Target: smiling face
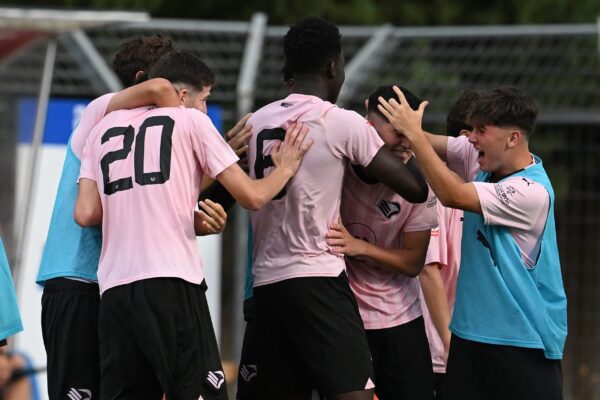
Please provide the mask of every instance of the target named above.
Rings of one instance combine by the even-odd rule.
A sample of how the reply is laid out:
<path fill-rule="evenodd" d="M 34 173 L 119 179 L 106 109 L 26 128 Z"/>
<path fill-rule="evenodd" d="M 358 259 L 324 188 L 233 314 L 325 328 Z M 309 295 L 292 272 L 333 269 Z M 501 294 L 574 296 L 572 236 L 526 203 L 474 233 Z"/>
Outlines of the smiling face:
<path fill-rule="evenodd" d="M 374 112 L 368 112 L 367 116 L 369 121 L 370 121 L 380 137 L 383 141 L 386 148 L 396 155 L 402 158 L 410 151 L 411 145 L 409 140 L 404 135 L 399 133 L 388 120 Z"/>
<path fill-rule="evenodd" d="M 502 175 L 512 171 L 504 171 L 509 168 L 508 163 L 510 155 L 509 150 L 515 146 L 515 134 L 516 132 L 514 128 L 503 128 L 492 125 L 476 126 L 468 136 L 469 141 L 479 153 L 477 160 L 482 171 Z"/>

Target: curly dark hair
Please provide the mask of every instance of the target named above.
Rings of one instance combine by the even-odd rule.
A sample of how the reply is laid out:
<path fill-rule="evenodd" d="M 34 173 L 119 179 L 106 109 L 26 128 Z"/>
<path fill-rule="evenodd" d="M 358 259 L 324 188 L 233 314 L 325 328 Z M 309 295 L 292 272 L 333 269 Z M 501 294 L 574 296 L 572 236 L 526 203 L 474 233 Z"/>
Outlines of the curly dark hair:
<path fill-rule="evenodd" d="M 183 83 L 189 85 L 198 90 L 202 89 L 205 87 L 214 85 L 215 81 L 215 76 L 211 69 L 197 56 L 189 52 L 180 51 L 176 51 L 163 56 L 154 66 L 148 74 L 149 78 L 163 78 L 168 80 L 173 83 Z"/>
<path fill-rule="evenodd" d="M 450 108 L 446 120 L 446 133 L 450 136 L 458 136 L 462 130 L 470 131 L 474 128 L 470 124 L 470 117 L 471 113 L 474 108 L 476 103 L 483 93 L 483 91 L 473 90 L 463 90 L 460 94 L 460 96 Z"/>
<path fill-rule="evenodd" d="M 369 96 L 368 103 L 368 112 L 375 113 L 380 116 L 385 120 L 387 120 L 386 118 L 378 108 L 379 102 L 378 98 L 382 96 L 385 100 L 394 99 L 400 103 L 399 97 L 393 89 L 393 85 L 384 85 L 379 87 Z M 413 110 L 417 110 L 419 106 L 423 101 L 411 92 L 411 91 L 404 87 L 396 85 L 398 86 L 404 95 L 409 105 Z"/>
<path fill-rule="evenodd" d="M 283 48 L 285 60 L 285 65 L 282 71 L 289 76 L 293 76 L 294 74 L 315 73 L 331 60 L 341 55 L 342 51 L 341 38 L 338 27 L 331 23 L 316 17 L 308 17 L 303 19 L 289 29 L 283 40 Z"/>
<path fill-rule="evenodd" d="M 158 34 L 155 35 L 134 37 L 121 44 L 113 60 L 113 68 L 119 78 L 125 87 L 128 87 L 141 82 L 147 79 L 150 68 L 163 56 L 175 50 L 175 46 L 172 40 L 168 37 Z M 143 70 L 144 74 L 136 79 L 136 73 Z"/>
<path fill-rule="evenodd" d="M 526 136 L 531 136 L 535 128 L 537 117 L 539 112 L 539 108 L 531 96 L 519 88 L 512 86 L 505 86 L 483 93 L 473 108 L 469 121 L 475 127 L 479 126 L 492 125 L 500 127 L 516 127 L 521 129 Z"/>

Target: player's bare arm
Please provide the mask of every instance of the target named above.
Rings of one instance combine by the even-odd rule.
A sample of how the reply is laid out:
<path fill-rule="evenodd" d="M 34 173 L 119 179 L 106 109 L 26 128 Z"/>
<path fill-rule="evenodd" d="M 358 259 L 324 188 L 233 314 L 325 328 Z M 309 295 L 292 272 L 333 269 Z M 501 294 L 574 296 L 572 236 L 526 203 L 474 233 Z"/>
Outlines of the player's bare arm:
<path fill-rule="evenodd" d="M 407 104 L 406 99 L 399 88 L 393 87 L 401 100 L 400 104 L 394 99 L 387 100 L 380 98 L 379 109 L 393 125 L 398 132 L 402 132 L 411 142 L 411 147 L 421 166 L 429 184 L 440 201 L 444 206 L 482 214 L 481 205 L 475 188 L 472 183 L 467 183 L 449 169 L 438 155 L 422 129 L 422 120 L 427 101 L 423 102 L 416 111 L 411 109 Z"/>
<path fill-rule="evenodd" d="M 221 233 L 225 227 L 227 219 L 227 214 L 221 205 L 208 199 L 204 201 L 199 201 L 200 211 L 195 211 L 194 220 L 195 231 L 198 236 L 203 236 L 213 234 Z"/>
<path fill-rule="evenodd" d="M 428 192 L 428 188 L 427 183 L 419 169 L 416 165 L 409 166 L 405 165 L 402 160 L 387 149 L 382 146 L 371 162 L 365 169 L 372 176 L 395 192 L 403 197 L 410 202 L 415 203 L 422 203 L 427 200 Z"/>
<path fill-rule="evenodd" d="M 218 175 L 217 179 L 225 188 L 244 208 L 259 209 L 281 191 L 285 185 L 295 174 L 299 167 L 303 157 L 314 142 L 310 139 L 306 139 L 309 130 L 300 123 L 291 125 L 286 132 L 284 141 L 274 146 L 271 156 L 275 167 L 271 174 L 262 179 L 254 180 L 250 179 L 238 164 L 231 165 Z"/>
<path fill-rule="evenodd" d="M 155 78 L 149 80 L 122 90 L 113 96 L 108 105 L 106 112 L 107 114 L 113 111 L 121 109 L 132 109 L 145 106 L 155 105 L 158 107 L 177 107 L 181 105 L 181 102 L 174 87 L 168 80 L 161 78 Z"/>
<path fill-rule="evenodd" d="M 251 135 L 251 125 L 247 124 L 248 119 L 251 117 L 252 113 L 248 113 L 236 123 L 234 127 L 227 132 L 225 136 L 228 144 L 240 159 L 238 163 L 244 171 L 247 171 L 247 158 L 245 155 L 248 149 L 248 141 Z M 208 190 L 212 185 L 217 185 L 219 190 L 224 190 L 221 185 L 216 184 L 214 179 L 206 175 L 203 178 L 201 188 L 201 192 Z M 218 189 L 214 187 L 213 191 Z"/>
<path fill-rule="evenodd" d="M 90 179 L 82 178 L 79 182 L 78 194 L 75 206 L 74 216 L 76 223 L 83 227 L 87 227 L 99 225 L 102 223 L 103 211 L 101 201 L 96 182 Z"/>
<path fill-rule="evenodd" d="M 425 266 L 419 276 L 419 278 L 425 301 L 433 323 L 441 339 L 444 346 L 445 358 L 447 360 L 450 343 L 451 332 L 448 328 L 450 324 L 450 309 L 446 295 L 446 291 L 440 269 L 442 266 L 438 263 L 433 263 Z"/>
<path fill-rule="evenodd" d="M 411 232 L 403 233 L 402 247 L 398 249 L 385 248 L 377 246 L 360 239 L 353 237 L 341 223 L 334 223 L 330 225 L 330 231 L 326 234 L 327 244 L 331 247 L 333 254 L 342 254 L 349 257 L 366 257 L 393 271 L 412 277 L 417 277 L 423 268 L 430 237 L 430 230 L 425 231 Z"/>

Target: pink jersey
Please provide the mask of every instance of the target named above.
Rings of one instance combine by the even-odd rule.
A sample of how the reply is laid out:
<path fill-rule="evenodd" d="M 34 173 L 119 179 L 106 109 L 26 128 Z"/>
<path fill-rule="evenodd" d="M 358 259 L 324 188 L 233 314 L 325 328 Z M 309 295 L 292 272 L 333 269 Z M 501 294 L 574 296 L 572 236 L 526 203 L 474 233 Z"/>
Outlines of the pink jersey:
<path fill-rule="evenodd" d="M 460 264 L 463 211 L 445 207 L 439 201 L 436 208 L 438 217 L 439 227 L 432 231 L 430 242 L 425 263 L 427 268 L 437 268 L 433 266 L 427 264 L 440 264 L 440 270 L 444 285 L 451 317 L 453 312 L 456 295 L 456 286 Z M 432 358 L 434 373 L 445 373 L 446 363 L 443 343 L 433 323 L 421 291 L 421 305 Z"/>
<path fill-rule="evenodd" d="M 498 183 L 474 182 L 481 206 L 485 224 L 490 225 L 500 225 L 509 227 L 520 250 L 523 261 L 527 267 L 535 266 L 540 249 L 540 237 L 543 232 L 549 210 L 549 195 L 543 185 L 521 176 L 509 177 Z M 468 141 L 466 137 L 448 138 L 447 154 L 449 167 L 466 180 L 471 182 L 479 170 L 477 160 L 478 152 Z M 535 161 L 532 156 L 532 166 Z"/>
<path fill-rule="evenodd" d="M 76 128 L 73 132 L 70 139 L 70 145 L 73 152 L 77 158 L 81 160 L 86 141 L 95 125 L 105 116 L 108 106 L 115 93 L 110 93 L 99 97 L 88 104 L 81 115 L 81 118 Z"/>
<path fill-rule="evenodd" d="M 343 191 L 341 211 L 343 224 L 353 236 L 382 248 L 398 249 L 402 247 L 402 239 L 403 233 L 429 230 L 437 226 L 437 217 L 435 209 L 436 199 L 430 189 L 428 202 L 413 205 L 382 184 L 371 181 L 362 174 L 359 168 L 351 167 L 347 173 Z M 382 329 L 401 325 L 421 316 L 418 279 L 391 271 L 373 260 L 365 258 L 345 257 L 350 285 L 356 297 L 362 319 L 366 329 Z"/>
<path fill-rule="evenodd" d="M 80 176 L 97 182 L 103 209 L 103 242 L 98 271 L 98 278 L 101 292 L 116 286 L 140 280 L 161 277 L 176 277 L 198 285 L 204 277 L 200 258 L 196 248 L 196 237 L 194 227 L 194 209 L 198 198 L 201 179 L 204 174 L 214 177 L 239 159 L 221 137 L 208 117 L 198 110 L 180 107 L 176 108 L 143 108 L 113 112 L 103 119 L 92 132 L 85 146 Z"/>
<path fill-rule="evenodd" d="M 314 144 L 306 154 L 296 175 L 290 180 L 282 194 L 259 210 L 251 213 L 254 242 L 254 285 L 258 286 L 296 277 L 323 276 L 338 276 L 345 268 L 343 258 L 333 254 L 328 247 L 325 236 L 331 223 L 338 220 L 343 179 L 347 158 L 356 164 L 367 166 L 384 143 L 364 118 L 354 112 L 345 110 L 314 96 L 291 94 L 287 98 L 270 104 L 255 112 L 248 122 L 252 127 L 252 135 L 249 145 L 249 161 L 251 176 L 256 179 L 270 172 L 270 159 L 268 155 L 273 144 L 284 137 L 285 129 L 294 121 L 298 120 L 310 129 L 308 137 L 314 140 Z"/>

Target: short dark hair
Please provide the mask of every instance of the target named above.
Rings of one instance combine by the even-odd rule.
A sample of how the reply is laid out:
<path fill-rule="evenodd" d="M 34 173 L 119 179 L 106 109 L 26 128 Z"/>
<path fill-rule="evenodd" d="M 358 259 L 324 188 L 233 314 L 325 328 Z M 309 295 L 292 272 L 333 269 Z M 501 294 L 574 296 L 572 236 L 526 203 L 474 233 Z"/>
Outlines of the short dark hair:
<path fill-rule="evenodd" d="M 387 120 L 383 114 L 378 108 L 379 102 L 378 98 L 382 96 L 385 100 L 394 99 L 400 103 L 400 98 L 393 89 L 393 85 L 383 85 L 385 86 L 380 86 L 369 96 L 368 103 L 368 112 L 372 112 L 378 115 Z M 411 91 L 404 87 L 398 86 L 404 95 L 409 105 L 413 110 L 417 110 L 422 102 L 423 101 L 411 92 Z"/>
<path fill-rule="evenodd" d="M 322 19 L 314 17 L 308 17 L 303 19 L 289 29 L 283 40 L 283 48 L 285 60 L 285 65 L 282 71 L 289 76 L 300 73 L 316 73 L 331 60 L 341 55 L 342 51 L 341 40 L 341 36 L 336 25 Z"/>
<path fill-rule="evenodd" d="M 521 129 L 526 136 L 530 136 L 534 132 L 537 117 L 539 112 L 538 106 L 530 95 L 518 88 L 513 86 L 507 86 L 498 88 L 482 94 L 480 98 L 476 103 L 469 119 L 470 123 L 475 127 L 479 126 L 492 125 L 500 127 L 516 127 Z"/>
<path fill-rule="evenodd" d="M 458 98 L 450 108 L 446 120 L 446 133 L 450 136 L 459 136 L 461 131 L 464 130 L 470 131 L 474 128 L 470 124 L 470 120 L 469 118 L 476 103 L 484 92 L 476 90 L 463 90 Z"/>
<path fill-rule="evenodd" d="M 150 71 L 149 78 L 163 78 L 168 80 L 173 83 L 181 83 L 189 85 L 198 90 L 202 89 L 205 87 L 214 85 L 215 81 L 215 76 L 211 69 L 198 57 L 190 52 L 176 51 L 168 54 L 161 58 Z"/>
<path fill-rule="evenodd" d="M 141 82 L 147 79 L 149 69 L 163 56 L 168 53 L 174 51 L 175 47 L 173 41 L 168 37 L 159 34 L 155 35 L 134 37 L 121 44 L 113 60 L 113 69 L 125 87 L 128 87 Z M 136 75 L 138 71 L 145 71 L 142 76 L 136 79 Z"/>

